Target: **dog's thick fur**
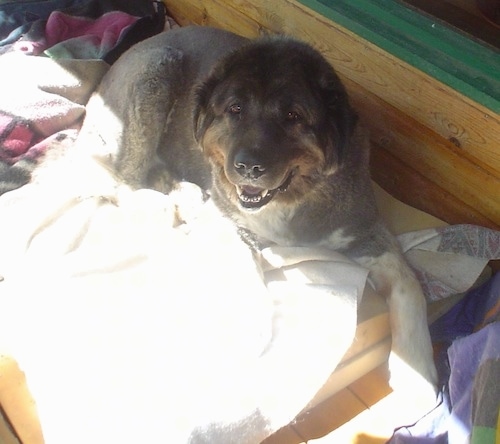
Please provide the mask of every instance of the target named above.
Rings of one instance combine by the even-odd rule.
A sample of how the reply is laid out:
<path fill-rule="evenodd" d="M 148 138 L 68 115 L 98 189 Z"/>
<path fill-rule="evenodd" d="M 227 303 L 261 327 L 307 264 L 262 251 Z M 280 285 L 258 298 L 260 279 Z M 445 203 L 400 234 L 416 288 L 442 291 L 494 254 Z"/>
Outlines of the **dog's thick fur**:
<path fill-rule="evenodd" d="M 272 242 L 283 245 L 320 246 L 341 251 L 370 269 L 370 277 L 377 290 L 386 296 L 389 305 L 393 335 L 391 361 L 392 385 L 413 384 L 396 371 L 397 362 L 404 362 L 422 376 L 428 387 L 435 386 L 436 378 L 426 320 L 426 304 L 419 283 L 399 252 L 397 243 L 381 222 L 375 204 L 368 168 L 369 147 L 366 136 L 357 124 L 357 116 L 350 106 L 346 92 L 335 72 L 319 53 L 304 43 L 285 37 L 267 37 L 251 41 L 227 32 L 203 27 L 188 27 L 162 34 L 136 45 L 115 63 L 103 80 L 99 92 L 102 101 L 117 117 L 116 125 L 102 124 L 98 136 L 114 150 L 114 168 L 131 186 L 155 188 L 167 192 L 179 181 L 190 181 L 198 184 L 209 192 L 223 212 L 263 243 Z"/>

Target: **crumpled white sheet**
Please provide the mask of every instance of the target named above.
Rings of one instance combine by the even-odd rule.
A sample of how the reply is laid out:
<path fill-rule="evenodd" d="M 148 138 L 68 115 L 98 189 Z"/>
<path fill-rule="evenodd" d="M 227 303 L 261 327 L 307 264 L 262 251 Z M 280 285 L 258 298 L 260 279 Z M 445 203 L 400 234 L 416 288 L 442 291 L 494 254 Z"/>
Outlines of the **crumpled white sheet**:
<path fill-rule="evenodd" d="M 69 156 L 43 172 L 35 183 L 0 196 L 0 350 L 14 356 L 25 374 L 36 403 L 47 444 L 102 442 L 222 442 L 257 443 L 294 418 L 315 395 L 350 346 L 355 332 L 357 303 L 363 292 L 367 271 L 337 254 L 313 249 L 270 249 L 263 252 L 270 265 L 261 270 L 233 227 L 193 184 L 185 184 L 169 197 L 150 190 L 133 191 L 116 181 L 98 161 Z M 275 269 L 282 269 L 287 280 L 272 278 Z M 257 411 L 263 422 L 251 421 Z"/>
<path fill-rule="evenodd" d="M 401 234 L 398 238 L 407 259 L 416 271 L 428 302 L 435 302 L 456 294 L 464 293 L 476 282 L 490 260 L 500 259 L 500 231 L 478 226 L 465 224 L 434 228 Z"/>

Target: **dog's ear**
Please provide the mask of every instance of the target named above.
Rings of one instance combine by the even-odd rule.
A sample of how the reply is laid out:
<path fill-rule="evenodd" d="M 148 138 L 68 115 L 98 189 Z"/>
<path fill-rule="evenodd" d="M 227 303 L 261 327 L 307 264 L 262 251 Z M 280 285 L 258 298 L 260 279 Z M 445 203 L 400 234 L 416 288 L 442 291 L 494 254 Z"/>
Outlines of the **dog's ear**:
<path fill-rule="evenodd" d="M 193 119 L 193 127 L 195 140 L 200 144 L 206 131 L 210 126 L 215 118 L 215 115 L 210 102 L 211 97 L 218 82 L 218 78 L 213 75 L 206 80 L 198 85 L 195 89 Z"/>
<path fill-rule="evenodd" d="M 206 78 L 195 87 L 193 114 L 193 127 L 195 139 L 200 146 L 205 133 L 216 117 L 216 113 L 214 108 L 213 97 L 221 87 L 227 77 L 231 63 L 232 54 L 236 54 L 239 50 L 235 50 L 219 60 L 211 70 Z"/>
<path fill-rule="evenodd" d="M 327 112 L 326 123 L 326 134 L 329 140 L 325 141 L 326 145 L 330 147 L 330 152 L 326 153 L 327 161 L 333 166 L 336 162 L 339 166 L 346 157 L 354 130 L 357 124 L 358 118 L 357 114 L 351 106 L 349 102 L 348 95 L 343 85 L 337 75 L 330 66 L 319 77 L 320 88 Z"/>

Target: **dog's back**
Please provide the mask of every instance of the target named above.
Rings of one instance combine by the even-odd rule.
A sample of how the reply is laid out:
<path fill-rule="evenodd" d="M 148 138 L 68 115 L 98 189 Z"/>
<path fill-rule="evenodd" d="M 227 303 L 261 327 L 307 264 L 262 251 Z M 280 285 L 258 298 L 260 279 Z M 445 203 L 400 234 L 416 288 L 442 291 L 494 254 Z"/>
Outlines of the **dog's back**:
<path fill-rule="evenodd" d="M 150 187 L 167 193 L 172 185 L 170 179 L 191 181 L 205 188 L 211 183 L 209 170 L 193 134 L 192 116 L 194 103 L 193 86 L 206 77 L 217 60 L 245 43 L 247 39 L 225 31 L 212 28 L 192 26 L 180 28 L 159 34 L 134 46 L 119 58 L 106 75 L 88 105 L 88 117 L 85 121 L 81 133 L 87 144 L 90 136 L 94 144 L 101 145 L 102 152 L 110 156 L 112 165 L 119 176 L 133 187 Z M 157 157 L 159 147 L 169 147 L 162 152 L 162 158 Z"/>

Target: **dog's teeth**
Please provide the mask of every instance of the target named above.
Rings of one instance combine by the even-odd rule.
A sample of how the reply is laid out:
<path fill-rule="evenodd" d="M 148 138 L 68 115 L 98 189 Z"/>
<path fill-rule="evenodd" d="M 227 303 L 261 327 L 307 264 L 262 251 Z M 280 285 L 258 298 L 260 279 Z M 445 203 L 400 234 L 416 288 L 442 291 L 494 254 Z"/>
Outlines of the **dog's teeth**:
<path fill-rule="evenodd" d="M 268 195 L 269 191 L 270 190 L 264 189 L 262 190 L 257 192 L 257 189 L 253 192 L 249 191 L 249 190 L 239 186 L 236 186 L 237 192 L 240 199 L 245 202 L 257 203 L 259 202 Z"/>
<path fill-rule="evenodd" d="M 252 196 L 242 195 L 243 200 L 246 202 L 258 203 L 259 202 L 262 200 L 262 196 L 258 195 Z"/>

